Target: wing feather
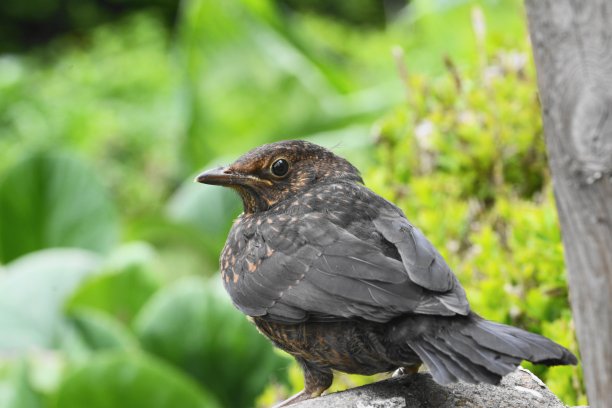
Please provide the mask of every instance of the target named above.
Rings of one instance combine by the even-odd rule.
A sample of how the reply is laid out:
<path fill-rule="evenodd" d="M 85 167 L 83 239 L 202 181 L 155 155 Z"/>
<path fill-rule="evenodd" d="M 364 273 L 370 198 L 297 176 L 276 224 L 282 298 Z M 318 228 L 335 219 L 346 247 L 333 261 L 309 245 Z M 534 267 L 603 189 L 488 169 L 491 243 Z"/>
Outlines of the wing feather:
<path fill-rule="evenodd" d="M 360 212 L 359 225 L 339 224 L 339 220 L 347 220 L 347 217 L 334 217 L 331 210 L 289 216 L 281 213 L 268 213 L 262 227 L 251 228 L 246 239 L 237 230 L 229 237 L 235 241 L 227 243 L 247 249 L 233 252 L 237 260 L 223 269 L 226 274 L 225 285 L 235 305 L 245 313 L 252 316 L 265 316 L 281 322 L 297 322 L 312 318 L 323 319 L 361 318 L 378 322 L 385 322 L 407 313 L 442 315 L 468 314 L 469 307 L 465 294 L 456 278 L 441 256 L 418 229 L 407 221 L 399 209 L 361 186 L 352 186 L 355 190 L 351 194 L 363 194 L 361 198 L 350 197 L 355 206 L 370 200 L 379 206 L 375 214 Z M 364 238 L 364 233 L 374 232 L 378 238 Z M 351 209 L 341 208 L 345 212 Z"/>
<path fill-rule="evenodd" d="M 452 290 L 457 283 L 456 278 L 440 254 L 418 229 L 414 227 L 404 218 L 394 213 L 386 212 L 373 220 L 373 224 L 383 237 L 396 246 L 406 270 L 411 280 L 426 289 L 439 292 L 446 292 Z"/>

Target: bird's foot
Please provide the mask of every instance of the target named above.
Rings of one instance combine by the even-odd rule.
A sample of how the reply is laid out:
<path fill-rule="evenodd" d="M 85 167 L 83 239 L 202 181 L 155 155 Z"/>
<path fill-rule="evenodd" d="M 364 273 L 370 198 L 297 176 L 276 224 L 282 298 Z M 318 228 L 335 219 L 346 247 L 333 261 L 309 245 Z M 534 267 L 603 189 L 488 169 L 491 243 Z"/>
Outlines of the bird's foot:
<path fill-rule="evenodd" d="M 392 378 L 400 377 L 400 376 L 416 374 L 418 371 L 421 365 L 420 363 L 409 366 L 401 367 L 395 370 L 392 375 Z"/>
<path fill-rule="evenodd" d="M 305 390 L 303 390 L 284 401 L 272 407 L 273 408 L 277 408 L 286 407 L 293 404 L 313 398 L 320 396 L 324 390 L 322 390 L 310 393 Z"/>

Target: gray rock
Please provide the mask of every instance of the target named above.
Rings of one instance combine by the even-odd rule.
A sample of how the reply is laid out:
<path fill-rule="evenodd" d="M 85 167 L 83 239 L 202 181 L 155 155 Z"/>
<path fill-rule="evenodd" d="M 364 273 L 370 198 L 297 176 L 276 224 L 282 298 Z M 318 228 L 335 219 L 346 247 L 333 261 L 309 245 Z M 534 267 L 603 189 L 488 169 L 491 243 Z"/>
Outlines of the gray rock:
<path fill-rule="evenodd" d="M 421 373 L 394 378 L 305 401 L 291 406 L 293 408 L 401 408 L 405 407 L 416 408 L 486 407 L 505 408 L 531 408 L 536 407 L 553 408 L 563 408 L 567 407 L 554 395 L 550 392 L 540 379 L 526 369 L 520 369 L 504 377 L 500 385 L 496 386 L 485 384 L 476 385 L 463 383 L 457 383 L 447 386 L 443 386 L 436 383 L 428 373 Z"/>

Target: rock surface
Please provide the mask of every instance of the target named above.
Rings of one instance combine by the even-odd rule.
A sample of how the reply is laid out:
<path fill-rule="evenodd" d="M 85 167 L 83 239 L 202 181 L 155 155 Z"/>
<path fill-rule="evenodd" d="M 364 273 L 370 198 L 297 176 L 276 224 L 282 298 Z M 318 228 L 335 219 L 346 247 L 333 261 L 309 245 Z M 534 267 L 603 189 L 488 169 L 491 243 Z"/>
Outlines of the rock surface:
<path fill-rule="evenodd" d="M 421 373 L 394 378 L 309 400 L 291 406 L 291 408 L 399 408 L 407 407 L 414 408 L 428 407 L 433 408 L 470 407 L 531 408 L 535 407 L 556 408 L 566 407 L 535 375 L 525 369 L 521 368 L 503 378 L 499 386 L 484 384 L 472 385 L 474 384 L 459 383 L 443 386 L 436 383 L 428 373 Z"/>

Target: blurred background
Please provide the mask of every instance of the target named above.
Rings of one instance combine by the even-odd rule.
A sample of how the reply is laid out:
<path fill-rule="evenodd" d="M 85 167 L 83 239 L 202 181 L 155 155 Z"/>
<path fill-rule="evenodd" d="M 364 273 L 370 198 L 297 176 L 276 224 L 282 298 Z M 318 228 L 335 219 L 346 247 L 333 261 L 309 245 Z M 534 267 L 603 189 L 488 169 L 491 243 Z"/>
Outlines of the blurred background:
<path fill-rule="evenodd" d="M 232 221 L 241 211 L 239 199 L 230 191 L 191 182 L 200 169 L 227 163 L 252 147 L 279 139 L 304 138 L 323 145 L 357 164 L 370 188 L 398 204 L 442 252 L 466 288 L 474 310 L 488 318 L 543 334 L 578 352 L 567 297 L 561 240 L 545 153 L 535 77 L 522 3 L 516 0 L 358 0 L 334 2 L 323 0 L 3 0 L 0 4 L 0 408 L 145 407 L 264 407 L 301 389 L 301 375 L 293 360 L 273 348 L 232 305 L 219 282 L 217 259 Z M 586 403 L 580 367 L 542 368 L 525 364 L 569 405 Z M 382 378 L 340 375 L 333 391 Z"/>

